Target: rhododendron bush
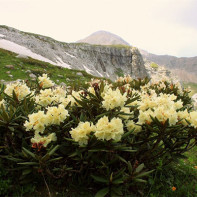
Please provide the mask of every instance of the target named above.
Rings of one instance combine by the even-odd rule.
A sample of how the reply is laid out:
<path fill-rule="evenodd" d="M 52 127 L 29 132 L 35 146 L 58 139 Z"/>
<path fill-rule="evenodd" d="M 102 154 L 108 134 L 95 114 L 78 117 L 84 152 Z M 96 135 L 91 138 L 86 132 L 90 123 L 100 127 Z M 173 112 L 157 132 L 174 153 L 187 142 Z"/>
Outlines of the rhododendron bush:
<path fill-rule="evenodd" d="M 128 76 L 118 78 L 116 82 L 112 83 L 108 81 L 95 79 L 87 83 L 85 87 L 73 89 L 69 87 L 62 87 L 55 85 L 45 73 L 38 78 L 36 83 L 17 82 L 1 87 L 0 106 L 0 151 L 1 161 L 7 170 L 12 168 L 21 182 L 29 180 L 34 181 L 40 177 L 44 177 L 48 180 L 61 180 L 67 188 L 68 194 L 72 195 L 73 187 L 76 193 L 78 187 L 86 188 L 92 195 L 103 196 L 118 196 L 136 193 L 146 181 L 148 175 L 159 165 L 165 165 L 182 157 L 184 152 L 196 145 L 197 135 L 197 112 L 193 108 L 188 90 L 182 89 L 179 83 L 175 84 L 167 80 L 155 81 L 147 78 L 135 80 Z"/>

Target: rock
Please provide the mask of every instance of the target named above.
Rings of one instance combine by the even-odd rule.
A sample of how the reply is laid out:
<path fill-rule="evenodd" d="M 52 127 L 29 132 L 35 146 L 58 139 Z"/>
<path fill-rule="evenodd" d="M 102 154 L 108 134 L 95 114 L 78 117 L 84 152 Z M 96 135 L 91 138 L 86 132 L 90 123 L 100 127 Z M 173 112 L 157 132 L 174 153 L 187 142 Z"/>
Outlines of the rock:
<path fill-rule="evenodd" d="M 66 85 L 63 81 L 62 83 L 61 81 L 60 86 L 66 87 Z"/>
<path fill-rule="evenodd" d="M 0 83 L 3 84 L 5 83 L 5 80 L 1 80 Z"/>
<path fill-rule="evenodd" d="M 13 78 L 13 75 L 9 74 L 11 75 L 7 75 L 11 78 Z"/>
<path fill-rule="evenodd" d="M 26 70 L 25 73 L 31 73 L 31 71 L 30 70 Z"/>
<path fill-rule="evenodd" d="M 5 68 L 12 69 L 13 71 L 14 67 L 13 65 L 12 65 L 6 65 Z"/>
<path fill-rule="evenodd" d="M 64 78 L 64 76 L 62 75 L 58 75 L 59 78 Z"/>
<path fill-rule="evenodd" d="M 84 76 L 83 75 L 81 72 L 77 72 L 76 75 L 80 76 Z"/>
<path fill-rule="evenodd" d="M 20 54 L 15 57 L 20 58 L 28 59 L 28 56 L 21 54 Z"/>
<path fill-rule="evenodd" d="M 59 80 L 56 80 L 56 82 L 59 82 Z"/>
<path fill-rule="evenodd" d="M 37 78 L 38 77 L 34 74 L 32 73 L 28 75 L 30 76 L 29 77 L 33 78 Z"/>
<path fill-rule="evenodd" d="M 8 71 L 5 73 L 9 74 L 12 72 Z"/>
<path fill-rule="evenodd" d="M 192 98 L 193 105 L 196 110 L 197 108 L 197 93 L 193 95 Z"/>

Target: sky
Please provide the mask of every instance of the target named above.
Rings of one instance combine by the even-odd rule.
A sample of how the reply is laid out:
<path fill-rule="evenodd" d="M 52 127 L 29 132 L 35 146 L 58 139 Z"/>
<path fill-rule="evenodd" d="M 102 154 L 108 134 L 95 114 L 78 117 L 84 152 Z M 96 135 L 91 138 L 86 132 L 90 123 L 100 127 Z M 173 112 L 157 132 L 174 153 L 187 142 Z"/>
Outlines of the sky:
<path fill-rule="evenodd" d="M 173 55 L 179 57 L 190 57 L 197 56 L 197 0 L 0 0 L 0 24 L 10 26 L 26 32 L 30 32 L 48 36 L 60 41 L 69 42 L 75 42 L 86 37 L 95 32 L 101 30 L 108 31 L 121 37 L 133 46 L 146 50 L 151 53 L 162 55 Z"/>

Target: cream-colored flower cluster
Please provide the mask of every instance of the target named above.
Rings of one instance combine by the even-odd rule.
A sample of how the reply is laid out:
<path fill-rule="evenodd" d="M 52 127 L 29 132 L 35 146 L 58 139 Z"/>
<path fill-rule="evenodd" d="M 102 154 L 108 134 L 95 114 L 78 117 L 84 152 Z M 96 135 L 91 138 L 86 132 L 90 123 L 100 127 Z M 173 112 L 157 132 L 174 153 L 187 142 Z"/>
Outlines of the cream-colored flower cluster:
<path fill-rule="evenodd" d="M 105 117 L 100 118 L 95 126 L 95 135 L 98 139 L 103 140 L 107 140 L 107 141 L 112 139 L 118 141 L 122 138 L 121 137 L 123 134 L 124 133 L 122 120 L 119 118 L 113 118 L 110 122 L 108 118 L 109 117 L 103 116 Z"/>
<path fill-rule="evenodd" d="M 113 109 L 117 107 L 123 107 L 125 104 L 126 99 L 127 101 L 127 94 L 125 93 L 122 95 L 119 89 L 113 90 L 111 88 L 109 89 L 108 89 L 106 93 L 105 93 L 103 97 L 104 101 L 102 101 L 102 105 L 105 109 L 109 110 Z"/>
<path fill-rule="evenodd" d="M 53 86 L 54 86 L 54 84 L 47 75 L 48 74 L 43 74 L 43 75 L 38 77 L 39 84 L 41 88 L 49 88 Z"/>
<path fill-rule="evenodd" d="M 154 119 L 156 117 L 161 123 L 165 123 L 168 118 L 169 120 L 169 124 L 171 125 L 175 125 L 178 121 L 178 116 L 177 111 L 183 107 L 183 105 L 182 101 L 174 101 L 178 98 L 176 96 L 172 94 L 171 95 L 162 93 L 158 96 L 155 94 L 150 95 L 148 94 L 141 95 L 141 100 L 142 101 L 138 102 L 139 115 L 138 119 L 140 120 L 138 122 L 139 124 L 150 123 L 152 122 L 151 115 Z"/>
<path fill-rule="evenodd" d="M 11 97 L 12 97 L 13 93 L 13 91 L 14 91 L 16 95 L 18 100 L 20 101 L 22 100 L 28 95 L 32 93 L 30 89 L 24 82 L 24 81 L 22 82 L 18 82 L 12 83 L 7 85 L 5 90 L 4 91 L 5 93 Z"/>
<path fill-rule="evenodd" d="M 70 131 L 71 136 L 74 140 L 75 141 L 79 143 L 79 145 L 86 145 L 88 142 L 89 137 L 88 136 L 92 131 L 98 140 L 106 140 L 108 141 L 112 139 L 118 141 L 122 138 L 121 137 L 123 134 L 124 133 L 122 120 L 119 118 L 113 118 L 110 122 L 108 118 L 109 117 L 103 116 L 105 117 L 100 118 L 96 124 L 96 125 L 91 124 L 93 123 L 87 122 L 80 122 L 78 126 Z"/>
<path fill-rule="evenodd" d="M 55 139 L 54 135 L 49 135 L 50 137 L 44 136 L 39 135 L 42 134 L 45 132 L 45 128 L 48 126 L 53 125 L 60 125 L 60 123 L 64 122 L 65 119 L 69 116 L 68 112 L 65 108 L 64 105 L 60 105 L 57 107 L 48 107 L 45 115 L 44 111 L 39 111 L 36 113 L 31 114 L 28 116 L 29 120 L 30 121 L 25 121 L 25 123 L 24 125 L 26 129 L 26 131 L 32 130 L 32 128 L 35 132 L 35 134 L 34 138 L 31 139 L 34 141 L 40 139 L 44 137 L 44 139 Z"/>
<path fill-rule="evenodd" d="M 28 116 L 29 120 L 30 121 L 25 121 L 24 127 L 25 126 L 27 131 L 31 130 L 31 129 L 35 130 L 35 133 L 43 133 L 45 129 L 46 126 L 51 126 L 49 125 L 55 124 L 59 125 L 62 122 L 69 116 L 68 112 L 63 105 L 60 104 L 58 107 L 49 107 L 47 108 L 47 112 L 45 115 L 44 111 L 39 111 L 36 113 L 31 114 Z"/>
<path fill-rule="evenodd" d="M 89 139 L 88 135 L 95 130 L 95 129 L 94 125 L 89 122 L 80 122 L 78 126 L 70 131 L 71 136 L 74 140 L 74 141 L 78 142 L 80 146 L 85 145 L 88 143 L 88 139 Z"/>
<path fill-rule="evenodd" d="M 128 83 L 132 82 L 133 79 L 132 78 L 129 74 L 127 75 L 126 75 L 123 77 L 118 77 L 116 80 L 117 83 L 123 82 Z"/>
<path fill-rule="evenodd" d="M 65 103 L 64 99 L 65 99 L 67 92 L 66 90 L 61 87 L 57 87 L 53 89 L 47 89 L 41 90 L 39 94 L 35 96 L 35 102 L 40 105 L 44 107 L 48 107 L 46 106 L 53 104 L 57 104 L 63 102 Z"/>
<path fill-rule="evenodd" d="M 35 143 L 37 144 L 41 144 L 45 147 L 47 147 L 48 144 L 53 141 L 57 141 L 57 138 L 55 133 L 52 133 L 47 136 L 42 136 L 38 134 L 34 136 L 31 140 L 32 145 L 33 144 Z"/>
<path fill-rule="evenodd" d="M 142 129 L 142 127 L 136 124 L 135 123 L 133 120 L 129 120 L 126 122 L 126 126 L 129 132 L 130 131 L 133 129 L 134 129 L 133 133 L 137 133 L 141 131 Z"/>

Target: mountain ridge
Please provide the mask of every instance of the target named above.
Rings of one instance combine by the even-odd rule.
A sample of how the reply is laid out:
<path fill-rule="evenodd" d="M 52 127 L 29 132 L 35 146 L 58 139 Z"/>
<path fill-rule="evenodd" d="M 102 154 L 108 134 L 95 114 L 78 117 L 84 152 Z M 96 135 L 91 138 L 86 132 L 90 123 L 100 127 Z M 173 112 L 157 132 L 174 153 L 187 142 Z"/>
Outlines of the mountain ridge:
<path fill-rule="evenodd" d="M 179 57 L 168 55 L 158 55 L 150 53 L 149 52 L 142 49 L 139 49 L 140 52 L 143 57 L 145 63 L 148 62 L 154 62 L 161 66 L 164 66 L 176 75 L 177 75 L 180 80 L 180 81 L 189 82 L 193 82 L 197 83 L 197 56 L 191 57 Z M 83 39 L 82 38 L 81 42 L 86 42 L 90 44 L 100 44 L 98 43 L 103 44 L 102 39 L 103 39 L 103 35 L 101 33 L 101 38 L 99 38 L 99 31 L 98 31 Z M 96 33 L 97 35 L 97 40 L 93 40 L 95 39 L 94 34 Z M 110 40 L 109 39 L 108 44 L 110 44 Z M 128 46 L 126 43 L 125 46 Z M 112 43 L 111 43 L 112 45 L 114 44 Z"/>
<path fill-rule="evenodd" d="M 34 56 L 39 54 L 42 58 L 46 58 L 45 60 L 52 64 L 68 68 L 76 69 L 80 70 L 84 70 L 90 74 L 101 77 L 106 77 L 112 79 L 116 79 L 117 75 L 117 72 L 121 70 L 122 73 L 127 74 L 133 75 L 133 77 L 142 78 L 148 75 L 147 74 L 143 60 L 140 53 L 137 49 L 130 47 L 126 47 L 122 45 L 114 46 L 106 46 L 102 45 L 94 46 L 89 44 L 73 43 L 66 43 L 57 41 L 49 37 L 44 36 L 20 31 L 16 29 L 10 27 L 0 26 L 0 34 L 4 36 L 0 38 L 0 48 L 3 44 L 7 46 L 6 47 L 10 46 L 9 50 L 15 47 L 17 51 L 20 47 L 20 50 L 27 56 L 29 55 Z"/>

